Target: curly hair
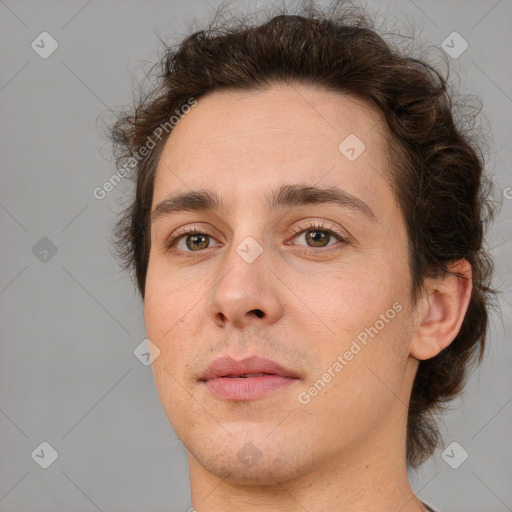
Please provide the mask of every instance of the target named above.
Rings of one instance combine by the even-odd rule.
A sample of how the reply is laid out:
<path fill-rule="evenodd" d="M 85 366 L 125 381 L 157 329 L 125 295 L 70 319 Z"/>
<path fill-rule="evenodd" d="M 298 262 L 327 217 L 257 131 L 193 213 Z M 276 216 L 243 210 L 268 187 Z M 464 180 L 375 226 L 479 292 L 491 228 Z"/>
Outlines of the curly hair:
<path fill-rule="evenodd" d="M 235 17 L 217 27 L 214 20 L 207 29 L 194 32 L 173 47 L 166 45 L 163 57 L 152 69 L 158 69 L 150 91 L 143 93 L 136 106 L 119 114 L 109 131 L 118 167 L 129 159 L 134 167 L 135 194 L 128 207 L 122 211 L 113 231 L 113 241 L 119 258 L 134 275 L 143 300 L 150 247 L 150 219 L 154 179 L 159 158 L 169 133 L 155 142 L 149 151 L 142 152 L 147 142 L 184 104 L 213 91 L 264 89 L 278 82 L 303 83 L 361 98 L 380 109 L 389 129 L 386 135 L 391 167 L 388 179 L 406 222 L 409 264 L 412 281 L 411 295 L 413 304 L 417 303 L 425 278 L 451 273 L 449 264 L 464 258 L 471 264 L 473 285 L 470 301 L 460 330 L 452 343 L 435 357 L 420 362 L 414 382 L 409 405 L 406 443 L 407 465 L 415 468 L 430 456 L 442 440 L 435 416 L 462 390 L 471 367 L 482 361 L 493 297 L 497 292 L 491 286 L 493 262 L 484 245 L 484 234 L 495 213 L 490 197 L 493 184 L 484 173 L 484 157 L 476 135 L 475 120 L 479 112 L 472 111 L 457 118 L 453 95 L 449 94 L 448 78 L 426 61 L 408 55 L 378 34 L 369 16 L 360 9 L 348 8 L 336 2 L 327 13 L 309 4 L 296 14 L 266 13 L 268 18 L 259 24 Z"/>

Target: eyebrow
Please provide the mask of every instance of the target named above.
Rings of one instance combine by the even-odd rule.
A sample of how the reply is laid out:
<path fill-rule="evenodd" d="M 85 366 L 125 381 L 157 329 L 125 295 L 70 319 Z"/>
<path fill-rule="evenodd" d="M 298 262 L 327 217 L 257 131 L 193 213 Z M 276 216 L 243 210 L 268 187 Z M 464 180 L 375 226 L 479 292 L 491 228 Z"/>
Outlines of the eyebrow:
<path fill-rule="evenodd" d="M 329 187 L 323 188 L 315 186 L 296 184 L 286 184 L 271 192 L 265 199 L 267 208 L 271 211 L 286 207 L 293 207 L 305 205 L 322 203 L 333 204 L 362 214 L 372 221 L 376 221 L 376 216 L 370 206 L 360 199 L 337 187 Z M 216 192 L 204 189 L 190 191 L 177 195 L 172 195 L 157 204 L 152 214 L 152 223 L 164 215 L 170 215 L 174 213 L 212 211 L 221 209 L 223 204 L 221 199 Z"/>

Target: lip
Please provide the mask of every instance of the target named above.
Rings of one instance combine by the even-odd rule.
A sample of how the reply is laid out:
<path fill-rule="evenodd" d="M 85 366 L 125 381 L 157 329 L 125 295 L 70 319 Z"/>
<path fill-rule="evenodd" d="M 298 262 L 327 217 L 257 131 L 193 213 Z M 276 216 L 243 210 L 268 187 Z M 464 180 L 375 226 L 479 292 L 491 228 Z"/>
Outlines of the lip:
<path fill-rule="evenodd" d="M 280 389 L 287 387 L 301 378 L 297 373 L 272 360 L 255 356 L 248 357 L 238 361 L 228 356 L 216 359 L 207 369 L 200 379 L 211 394 L 219 398 L 235 401 L 241 401 L 261 398 Z M 268 375 L 251 377 L 240 377 L 241 374 L 264 373 Z"/>

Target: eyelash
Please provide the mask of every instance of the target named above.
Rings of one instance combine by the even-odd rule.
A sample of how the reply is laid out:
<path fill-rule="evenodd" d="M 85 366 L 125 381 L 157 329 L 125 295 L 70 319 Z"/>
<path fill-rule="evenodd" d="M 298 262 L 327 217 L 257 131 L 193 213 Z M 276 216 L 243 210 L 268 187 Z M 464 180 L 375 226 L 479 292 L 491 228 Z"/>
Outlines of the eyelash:
<path fill-rule="evenodd" d="M 294 238 L 303 233 L 309 231 L 321 231 L 335 236 L 343 246 L 350 242 L 349 238 L 337 231 L 337 230 L 326 228 L 322 222 L 316 221 L 312 221 L 306 225 L 292 230 Z M 203 230 L 197 229 L 195 225 L 190 228 L 176 235 L 168 240 L 165 245 L 166 250 L 170 252 L 173 250 L 178 251 L 186 257 L 195 257 L 196 253 L 200 253 L 205 251 L 182 251 L 173 247 L 181 238 L 190 235 L 201 234 L 209 237 L 214 238 Z M 329 246 L 315 248 L 313 247 L 301 246 L 301 251 L 307 254 L 317 254 L 328 251 Z"/>

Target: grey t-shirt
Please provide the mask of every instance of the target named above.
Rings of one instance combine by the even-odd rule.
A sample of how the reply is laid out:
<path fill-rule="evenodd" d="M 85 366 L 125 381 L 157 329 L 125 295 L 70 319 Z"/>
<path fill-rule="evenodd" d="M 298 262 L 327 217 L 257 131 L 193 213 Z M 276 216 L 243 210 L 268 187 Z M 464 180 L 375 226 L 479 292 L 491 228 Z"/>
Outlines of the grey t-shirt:
<path fill-rule="evenodd" d="M 436 510 L 431 507 L 427 504 L 423 502 L 422 503 L 429 512 L 437 512 Z"/>

